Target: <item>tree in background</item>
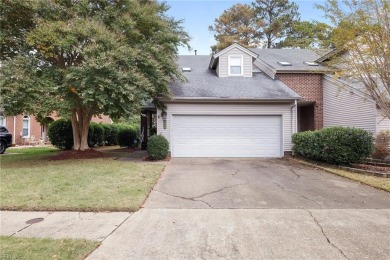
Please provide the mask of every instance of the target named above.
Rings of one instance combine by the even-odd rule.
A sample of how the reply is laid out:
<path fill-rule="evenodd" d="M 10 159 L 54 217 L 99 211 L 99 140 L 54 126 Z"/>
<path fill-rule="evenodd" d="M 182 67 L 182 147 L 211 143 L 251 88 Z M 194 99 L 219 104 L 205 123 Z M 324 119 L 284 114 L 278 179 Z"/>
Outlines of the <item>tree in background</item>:
<path fill-rule="evenodd" d="M 293 28 L 293 23 L 300 20 L 300 15 L 298 11 L 298 6 L 293 2 L 290 3 L 289 0 L 256 0 L 252 5 L 254 9 L 254 14 L 257 20 L 262 21 L 264 25 L 261 30 L 264 35 L 266 39 L 266 44 L 267 48 L 271 48 L 275 46 L 276 40 L 281 39 L 287 36 L 292 32 Z"/>
<path fill-rule="evenodd" d="M 288 34 L 286 38 L 282 40 L 275 45 L 279 48 L 291 47 L 292 48 L 328 48 L 331 44 L 330 36 L 332 32 L 332 28 L 328 25 L 324 23 L 319 22 L 301 21 L 295 21 L 292 26 L 292 31 Z"/>
<path fill-rule="evenodd" d="M 390 117 L 390 2 L 387 0 L 345 0 L 341 3 L 336 0 L 329 0 L 323 5 L 317 6 L 324 11 L 326 16 L 336 26 L 332 35 L 332 41 L 335 43 L 336 47 L 342 54 L 339 59 L 333 59 L 334 63 L 342 65 L 345 69 L 341 72 L 343 76 L 359 80 L 364 86 L 368 94 L 375 100 L 377 104 L 383 111 L 387 117 Z"/>
<path fill-rule="evenodd" d="M 169 95 L 168 84 L 173 78 L 184 79 L 175 63 L 178 45 L 187 45 L 189 38 L 178 21 L 166 16 L 167 6 L 156 1 L 132 0 L 82 0 L 78 1 L 38 0 L 23 1 L 19 0 L 4 0 L 2 4 L 1 28 L 6 30 L 1 32 L 2 61 L 0 85 L 1 106 L 9 114 L 32 114 L 56 112 L 63 116 L 71 118 L 75 151 L 88 149 L 88 129 L 93 115 L 105 114 L 115 118 L 131 114 L 139 108 L 146 98 Z M 19 13 L 20 7 L 23 13 Z"/>
<path fill-rule="evenodd" d="M 25 44 L 25 39 L 24 35 L 27 31 L 31 30 L 34 26 L 33 19 L 34 14 L 33 3 L 32 1 L 18 0 L 2 0 L 0 3 L 0 8 L 1 12 L 0 19 L 0 56 L 2 61 L 10 59 L 18 54 L 22 50 L 24 50 Z"/>
<path fill-rule="evenodd" d="M 247 48 L 253 48 L 257 47 L 260 41 L 261 34 L 260 29 L 264 24 L 260 21 L 255 19 L 253 9 L 249 5 L 243 4 L 235 4 L 230 8 L 224 11 L 215 21 L 213 26 L 209 26 L 210 31 L 214 32 L 214 36 L 217 44 L 211 47 L 213 51 L 218 51 L 223 49 L 236 42 L 243 46 Z"/>

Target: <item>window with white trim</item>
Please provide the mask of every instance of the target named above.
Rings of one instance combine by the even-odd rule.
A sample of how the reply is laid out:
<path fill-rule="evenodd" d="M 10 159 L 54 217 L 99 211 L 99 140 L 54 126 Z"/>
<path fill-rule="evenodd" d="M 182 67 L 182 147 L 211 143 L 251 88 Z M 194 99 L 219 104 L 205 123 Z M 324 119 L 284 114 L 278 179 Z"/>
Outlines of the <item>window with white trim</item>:
<path fill-rule="evenodd" d="M 6 127 L 6 118 L 3 113 L 0 113 L 0 126 L 2 126 Z"/>
<path fill-rule="evenodd" d="M 25 137 L 29 137 L 30 135 L 30 118 L 29 116 L 25 116 L 23 117 L 23 121 L 22 136 Z"/>
<path fill-rule="evenodd" d="M 243 74 L 243 57 L 241 56 L 229 56 L 229 75 L 236 76 L 244 75 Z"/>

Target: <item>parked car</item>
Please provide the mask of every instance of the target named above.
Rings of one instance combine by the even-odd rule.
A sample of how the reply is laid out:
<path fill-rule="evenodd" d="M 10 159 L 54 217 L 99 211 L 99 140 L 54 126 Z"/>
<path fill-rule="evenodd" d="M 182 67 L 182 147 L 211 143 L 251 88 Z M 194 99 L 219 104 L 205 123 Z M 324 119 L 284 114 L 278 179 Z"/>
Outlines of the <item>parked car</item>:
<path fill-rule="evenodd" d="M 3 154 L 7 148 L 11 146 L 12 144 L 12 136 L 6 128 L 2 126 L 0 126 L 0 154 Z"/>

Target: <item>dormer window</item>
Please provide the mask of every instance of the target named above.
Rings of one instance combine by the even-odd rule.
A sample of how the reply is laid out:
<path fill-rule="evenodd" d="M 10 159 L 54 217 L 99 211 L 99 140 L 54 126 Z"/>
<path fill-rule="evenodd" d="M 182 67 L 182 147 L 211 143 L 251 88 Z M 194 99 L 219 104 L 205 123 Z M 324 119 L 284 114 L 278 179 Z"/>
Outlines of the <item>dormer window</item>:
<path fill-rule="evenodd" d="M 243 56 L 229 56 L 229 75 L 232 76 L 239 76 L 243 75 Z"/>

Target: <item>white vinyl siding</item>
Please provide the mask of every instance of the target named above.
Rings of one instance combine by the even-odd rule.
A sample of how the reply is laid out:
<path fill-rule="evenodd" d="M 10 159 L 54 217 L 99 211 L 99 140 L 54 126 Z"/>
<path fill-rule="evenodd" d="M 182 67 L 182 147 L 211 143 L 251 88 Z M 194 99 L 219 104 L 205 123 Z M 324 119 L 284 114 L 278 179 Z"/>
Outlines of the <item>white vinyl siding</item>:
<path fill-rule="evenodd" d="M 219 58 L 218 69 L 217 67 L 218 72 L 217 73 L 219 77 L 229 77 L 229 56 L 234 57 L 238 57 L 236 56 L 242 57 L 242 76 L 245 77 L 252 77 L 252 64 L 253 66 L 252 56 L 242 51 L 237 48 L 233 48 L 222 55 Z"/>
<path fill-rule="evenodd" d="M 163 120 L 161 116 L 161 110 L 157 111 L 158 118 L 157 121 L 157 133 L 166 137 L 170 142 L 171 138 L 171 130 L 172 116 L 175 115 L 238 115 L 246 116 L 255 115 L 268 115 L 281 116 L 282 124 L 282 140 L 284 152 L 291 151 L 292 146 L 291 141 L 292 132 L 296 122 L 292 121 L 292 110 L 294 114 L 293 117 L 296 118 L 296 109 L 291 109 L 294 103 L 266 104 L 243 104 L 211 103 L 167 103 L 167 114 L 166 129 L 163 128 Z M 292 126 L 293 122 L 294 126 Z"/>
<path fill-rule="evenodd" d="M 388 117 L 384 116 L 380 109 L 377 109 L 377 114 L 376 119 L 377 123 L 376 134 L 377 134 L 382 131 L 386 131 L 390 130 L 390 119 Z"/>
<path fill-rule="evenodd" d="M 360 92 L 349 87 L 341 85 L 339 81 L 334 79 L 330 76 L 324 76 L 323 83 L 323 113 L 324 127 L 328 127 L 339 126 L 360 128 L 371 132 L 375 134 L 376 132 L 376 105 L 371 99 Z"/>

